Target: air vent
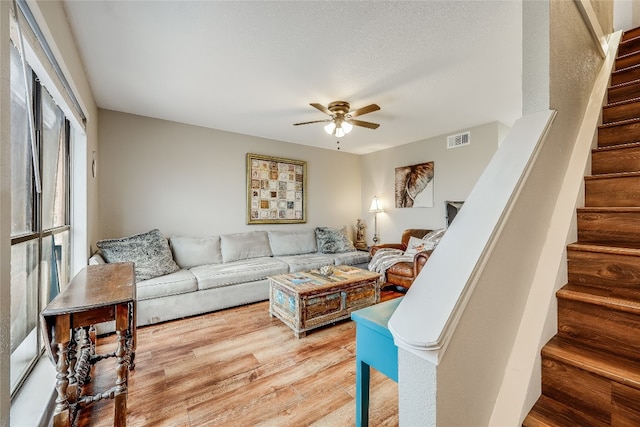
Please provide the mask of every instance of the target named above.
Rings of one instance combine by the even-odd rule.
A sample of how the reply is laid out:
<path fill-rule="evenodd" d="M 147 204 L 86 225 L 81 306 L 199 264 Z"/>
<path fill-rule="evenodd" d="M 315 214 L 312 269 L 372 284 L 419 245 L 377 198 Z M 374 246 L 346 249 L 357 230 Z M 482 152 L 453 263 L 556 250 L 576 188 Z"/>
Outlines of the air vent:
<path fill-rule="evenodd" d="M 470 132 L 466 132 L 460 134 L 448 136 L 447 139 L 447 149 L 457 148 L 463 146 L 470 144 Z"/>

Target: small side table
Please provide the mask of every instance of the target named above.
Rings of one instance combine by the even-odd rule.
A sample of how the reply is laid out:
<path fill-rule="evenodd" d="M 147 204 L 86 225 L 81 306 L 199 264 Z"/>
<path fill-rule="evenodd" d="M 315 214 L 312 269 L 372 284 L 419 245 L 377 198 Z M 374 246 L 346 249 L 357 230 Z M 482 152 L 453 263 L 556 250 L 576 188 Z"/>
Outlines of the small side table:
<path fill-rule="evenodd" d="M 136 298 L 135 276 L 133 263 L 112 263 L 85 267 L 72 280 L 66 288 L 53 299 L 41 313 L 41 320 L 45 347 L 51 360 L 56 367 L 56 386 L 57 396 L 53 419 L 53 427 L 69 427 L 75 425 L 75 418 L 79 409 L 99 400 L 110 398 L 115 399 L 114 426 L 121 427 L 126 426 L 128 383 L 128 371 L 134 367 L 136 332 L 136 316 L 135 312 Z M 116 378 L 115 385 L 105 392 L 95 395 L 82 395 L 82 385 L 89 381 L 91 365 L 103 359 L 112 357 L 116 359 Z M 115 326 L 117 349 L 112 353 L 101 355 L 95 355 L 95 324 L 115 319 Z"/>
<path fill-rule="evenodd" d="M 368 426 L 369 416 L 369 399 L 370 367 L 374 368 L 396 382 L 398 381 L 398 352 L 387 326 L 388 321 L 403 298 L 401 297 L 356 311 L 351 314 L 352 320 L 356 322 L 356 427 Z"/>

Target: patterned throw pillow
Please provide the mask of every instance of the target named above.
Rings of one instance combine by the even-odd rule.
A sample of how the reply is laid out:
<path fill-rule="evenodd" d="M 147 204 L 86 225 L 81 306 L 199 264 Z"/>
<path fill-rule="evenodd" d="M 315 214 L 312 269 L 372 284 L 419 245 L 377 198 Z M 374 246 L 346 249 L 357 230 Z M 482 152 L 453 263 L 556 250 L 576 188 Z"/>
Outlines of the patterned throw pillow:
<path fill-rule="evenodd" d="M 346 226 L 343 226 L 339 229 L 327 227 L 316 227 L 316 234 L 318 251 L 322 253 L 339 253 L 357 251 L 348 237 Z"/>
<path fill-rule="evenodd" d="M 148 232 L 118 239 L 109 239 L 96 242 L 102 253 L 102 257 L 109 263 L 124 262 L 133 262 L 135 270 L 136 278 L 137 282 L 178 271 L 180 268 L 174 261 L 167 239 L 162 235 L 157 228 Z"/>

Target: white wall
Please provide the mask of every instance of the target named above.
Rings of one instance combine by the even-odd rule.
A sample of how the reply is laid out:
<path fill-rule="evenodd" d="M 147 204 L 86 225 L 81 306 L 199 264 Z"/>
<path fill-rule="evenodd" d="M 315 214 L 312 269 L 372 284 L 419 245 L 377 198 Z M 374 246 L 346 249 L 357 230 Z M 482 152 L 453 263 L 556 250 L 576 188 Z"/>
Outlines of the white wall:
<path fill-rule="evenodd" d="M 366 239 L 370 244 L 374 233 L 374 215 L 368 212 L 373 196 L 381 197 L 386 211 L 378 215 L 378 232 L 381 243 L 399 242 L 403 230 L 409 228 L 441 228 L 445 226 L 445 200 L 465 200 L 478 178 L 493 155 L 505 133 L 507 127 L 497 122 L 452 132 L 448 136 L 469 130 L 471 144 L 453 149 L 446 149 L 446 135 L 439 136 L 361 156 L 360 163 L 362 171 L 362 217 L 367 225 Z M 434 161 L 434 208 L 395 208 L 394 168 Z"/>
<path fill-rule="evenodd" d="M 361 183 L 358 156 L 338 151 L 332 148 L 321 149 L 150 118 L 100 109 L 100 143 L 98 159 L 100 238 L 114 238 L 159 228 L 163 234 L 201 236 L 257 230 L 348 225 L 352 233 L 361 208 L 360 203 Z M 246 153 L 253 153 L 307 161 L 307 223 L 279 225 L 270 224 L 246 225 Z"/>

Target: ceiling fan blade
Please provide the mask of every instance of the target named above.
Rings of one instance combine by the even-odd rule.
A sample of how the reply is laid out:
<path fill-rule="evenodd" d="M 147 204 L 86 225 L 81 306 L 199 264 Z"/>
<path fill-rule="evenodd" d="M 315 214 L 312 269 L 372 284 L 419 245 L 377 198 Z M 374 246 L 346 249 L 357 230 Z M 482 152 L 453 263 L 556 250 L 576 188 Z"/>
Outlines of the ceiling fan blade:
<path fill-rule="evenodd" d="M 380 107 L 376 104 L 372 104 L 367 106 L 366 106 L 353 111 L 350 111 L 349 114 L 351 117 L 355 117 L 372 112 L 380 110 Z"/>
<path fill-rule="evenodd" d="M 323 120 L 319 120 L 304 122 L 299 123 L 295 123 L 293 124 L 294 126 L 310 124 L 317 123 L 329 122 L 333 120 L 331 119 L 327 119 Z"/>
<path fill-rule="evenodd" d="M 375 123 L 359 120 L 350 119 L 346 121 L 357 126 L 366 127 L 372 129 L 377 129 L 380 125 L 376 123 Z"/>
<path fill-rule="evenodd" d="M 311 103 L 310 105 L 324 113 L 330 116 L 333 116 L 333 113 L 326 107 L 320 104 L 316 103 Z"/>

